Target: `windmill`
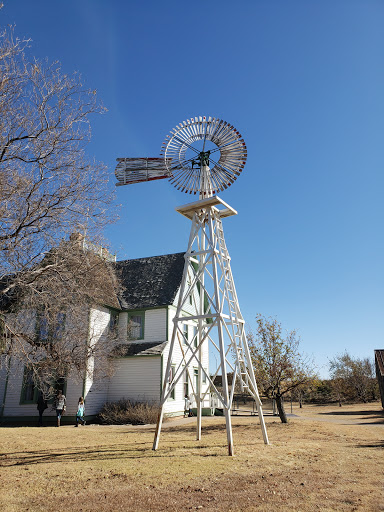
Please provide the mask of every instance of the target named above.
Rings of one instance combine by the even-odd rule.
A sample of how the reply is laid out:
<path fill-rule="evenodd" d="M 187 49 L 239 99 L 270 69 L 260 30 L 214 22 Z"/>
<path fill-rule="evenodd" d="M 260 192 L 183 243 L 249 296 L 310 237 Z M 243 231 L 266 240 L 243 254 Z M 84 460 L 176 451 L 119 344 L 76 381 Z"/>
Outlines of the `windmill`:
<path fill-rule="evenodd" d="M 240 385 L 241 390 L 252 395 L 255 400 L 265 445 L 269 443 L 262 411 L 262 407 L 245 332 L 244 320 L 241 314 L 230 264 L 230 256 L 225 242 L 222 219 L 238 213 L 216 194 L 232 185 L 244 168 L 247 156 L 246 145 L 240 133 L 229 123 L 215 117 L 195 117 L 178 124 L 166 138 L 163 144 L 160 158 L 119 158 L 115 173 L 119 184 L 123 185 L 166 178 L 180 191 L 191 194 L 198 194 L 198 200 L 176 208 L 177 212 L 191 220 L 191 228 L 177 307 L 160 401 L 161 411 L 158 419 L 153 446 L 154 451 L 158 448 L 164 412 L 164 405 L 178 382 L 184 377 L 191 364 L 197 364 L 197 380 L 194 392 L 197 409 L 197 440 L 201 439 L 202 404 L 209 390 L 203 391 L 203 378 L 214 389 L 223 410 L 225 418 L 229 456 L 233 454 L 233 441 L 231 419 L 231 412 L 236 382 Z M 182 312 L 196 286 L 199 291 L 199 298 L 194 315 L 187 317 L 197 322 L 197 341 L 193 344 L 184 336 Z M 209 375 L 202 363 L 202 348 L 208 343 L 212 352 L 220 356 L 214 376 Z M 176 369 L 172 365 L 172 359 L 176 344 L 182 340 L 189 350 Z M 218 390 L 214 380 L 221 373 L 222 389 Z M 230 391 L 228 381 L 228 373 L 232 373 L 232 385 Z"/>

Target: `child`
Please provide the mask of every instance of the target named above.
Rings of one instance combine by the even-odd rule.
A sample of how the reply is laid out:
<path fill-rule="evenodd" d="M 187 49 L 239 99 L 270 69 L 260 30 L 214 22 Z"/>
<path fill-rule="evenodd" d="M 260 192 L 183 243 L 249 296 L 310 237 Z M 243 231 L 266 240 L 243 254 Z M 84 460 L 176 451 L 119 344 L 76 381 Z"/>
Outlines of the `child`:
<path fill-rule="evenodd" d="M 191 402 L 187 394 L 185 396 L 184 403 L 185 401 L 184 410 L 184 417 L 188 417 L 192 416 L 191 407 Z"/>
<path fill-rule="evenodd" d="M 80 422 L 81 420 L 82 425 L 86 425 L 86 421 L 84 419 L 84 409 L 85 411 L 84 398 L 82 397 L 80 397 L 78 403 L 78 407 L 76 417 L 76 425 L 74 426 L 78 427 L 79 420 Z"/>
<path fill-rule="evenodd" d="M 63 396 L 62 390 L 58 390 L 58 391 L 54 404 L 54 408 L 56 409 L 57 423 L 57 427 L 60 427 L 61 416 L 63 415 L 66 410 L 66 398 L 64 394 Z"/>

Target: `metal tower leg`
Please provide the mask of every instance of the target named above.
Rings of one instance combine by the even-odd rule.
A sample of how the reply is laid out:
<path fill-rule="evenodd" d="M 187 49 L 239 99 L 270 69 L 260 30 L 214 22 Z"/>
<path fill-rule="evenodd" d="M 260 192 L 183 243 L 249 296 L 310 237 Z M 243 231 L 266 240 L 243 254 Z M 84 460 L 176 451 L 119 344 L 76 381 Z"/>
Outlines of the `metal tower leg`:
<path fill-rule="evenodd" d="M 196 393 L 197 415 L 197 424 L 196 439 L 201 440 L 202 411 L 202 375 L 201 366 L 198 367 L 197 386 Z M 200 285 L 204 290 L 205 277 L 204 274 L 204 267 L 202 259 L 199 259 Z M 198 342 L 203 339 L 204 333 L 204 321 L 201 317 L 198 322 Z M 201 316 L 204 312 L 204 293 L 200 293 L 199 298 L 199 313 Z M 200 248 L 203 254 L 205 250 L 205 238 L 203 235 L 200 240 Z M 199 361 L 202 361 L 202 345 L 203 344 L 199 343 L 199 351 L 198 355 Z"/>

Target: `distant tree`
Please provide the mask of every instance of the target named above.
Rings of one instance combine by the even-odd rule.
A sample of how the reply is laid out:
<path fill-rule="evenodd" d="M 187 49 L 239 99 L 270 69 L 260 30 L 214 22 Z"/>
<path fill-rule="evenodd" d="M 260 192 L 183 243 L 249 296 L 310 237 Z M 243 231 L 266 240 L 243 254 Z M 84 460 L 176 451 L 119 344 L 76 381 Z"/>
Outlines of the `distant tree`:
<path fill-rule="evenodd" d="M 309 399 L 311 402 L 324 403 L 328 403 L 332 401 L 333 397 L 333 391 L 332 386 L 330 380 L 319 380 L 315 382 L 310 394 Z"/>
<path fill-rule="evenodd" d="M 332 385 L 341 406 L 341 401 L 345 399 L 356 400 L 366 402 L 370 399 L 376 398 L 378 394 L 377 389 L 377 383 L 375 377 L 374 363 L 368 358 L 354 358 L 346 351 L 329 361 L 329 369 L 332 380 Z"/>
<path fill-rule="evenodd" d="M 304 400 L 308 400 L 313 392 L 317 388 L 318 384 L 317 379 L 311 379 L 296 387 L 297 388 L 292 389 L 290 393 L 291 399 L 296 401 L 299 403 L 299 407 L 302 408 Z"/>
<path fill-rule="evenodd" d="M 281 325 L 276 319 L 266 318 L 261 315 L 256 315 L 257 331 L 248 333 L 248 342 L 258 384 L 267 397 L 275 399 L 280 418 L 283 423 L 287 423 L 287 417 L 284 409 L 283 396 L 301 387 L 307 386 L 316 379 L 316 375 L 313 363 L 300 352 L 300 339 L 294 330 L 283 335 Z"/>

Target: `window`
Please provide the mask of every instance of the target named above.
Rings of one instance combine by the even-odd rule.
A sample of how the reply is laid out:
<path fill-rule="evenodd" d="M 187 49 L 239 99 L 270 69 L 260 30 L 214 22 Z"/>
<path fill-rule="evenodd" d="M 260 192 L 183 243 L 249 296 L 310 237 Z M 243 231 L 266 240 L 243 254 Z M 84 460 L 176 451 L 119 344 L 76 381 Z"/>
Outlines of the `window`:
<path fill-rule="evenodd" d="M 170 384 L 173 380 L 175 376 L 175 367 L 176 366 L 172 365 L 170 370 L 169 377 L 169 382 Z M 175 386 L 172 390 L 170 395 L 170 399 L 175 399 Z"/>
<path fill-rule="evenodd" d="M 128 339 L 133 340 L 140 339 L 144 339 L 144 324 L 145 312 L 134 312 L 128 314 Z"/>
<path fill-rule="evenodd" d="M 61 390 L 64 395 L 66 395 L 67 381 L 65 378 L 57 378 L 51 385 L 51 391 L 54 397 L 56 396 L 59 390 Z"/>
<path fill-rule="evenodd" d="M 193 326 L 193 337 L 194 347 L 196 348 L 198 345 L 198 338 L 197 333 L 198 335 L 198 330 L 196 326 Z"/>
<path fill-rule="evenodd" d="M 110 312 L 109 329 L 109 333 L 116 336 L 118 329 L 119 316 L 117 312 L 113 311 Z"/>
<path fill-rule="evenodd" d="M 22 386 L 20 404 L 37 403 L 38 389 L 35 384 L 33 371 L 30 367 L 25 367 L 24 372 Z"/>
<path fill-rule="evenodd" d="M 189 304 L 192 305 L 193 303 L 192 291 L 189 295 Z M 187 282 L 188 289 L 190 289 L 191 285 L 191 279 L 189 276 Z"/>
<path fill-rule="evenodd" d="M 186 343 L 188 342 L 188 326 L 185 322 L 183 325 L 183 342 Z"/>
<path fill-rule="evenodd" d="M 189 396 L 189 383 L 188 374 L 187 370 L 185 370 L 184 377 L 184 383 L 183 396 Z"/>
<path fill-rule="evenodd" d="M 53 339 L 57 339 L 62 337 L 64 333 L 65 323 L 65 313 L 61 312 L 59 312 L 56 316 L 56 318 L 51 330 Z"/>
<path fill-rule="evenodd" d="M 194 378 L 195 390 L 198 390 L 198 369 L 195 368 L 194 371 Z"/>
<path fill-rule="evenodd" d="M 48 321 L 47 317 L 42 314 L 39 314 L 37 318 L 37 334 L 39 341 L 43 342 L 47 341 L 49 336 L 48 331 L 49 331 L 48 326 Z"/>
<path fill-rule="evenodd" d="M 20 402 L 22 404 L 28 404 L 37 403 L 39 389 L 35 382 L 33 369 L 27 366 L 24 369 L 24 371 Z M 67 383 L 66 378 L 57 378 L 47 382 L 43 385 L 44 391 L 44 395 L 49 398 L 49 403 L 53 403 L 58 391 L 61 390 L 65 396 L 66 392 Z"/>
<path fill-rule="evenodd" d="M 36 336 L 39 343 L 44 344 L 53 341 L 62 337 L 64 332 L 65 326 L 65 313 L 59 312 L 50 320 L 49 316 L 40 311 L 41 312 L 37 312 L 36 325 Z"/>

